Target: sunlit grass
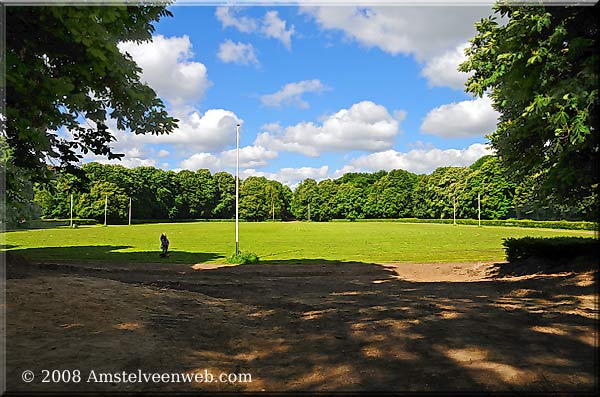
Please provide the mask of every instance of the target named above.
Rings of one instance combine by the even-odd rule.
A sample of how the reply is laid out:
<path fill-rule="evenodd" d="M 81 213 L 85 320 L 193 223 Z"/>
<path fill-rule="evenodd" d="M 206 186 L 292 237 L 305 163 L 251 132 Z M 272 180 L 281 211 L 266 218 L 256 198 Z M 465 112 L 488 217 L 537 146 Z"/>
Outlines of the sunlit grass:
<path fill-rule="evenodd" d="M 576 236 L 593 237 L 593 232 L 501 227 L 482 227 L 466 225 L 416 224 L 385 222 L 351 223 L 308 223 L 300 222 L 278 223 L 245 223 L 240 223 L 240 250 L 255 252 L 262 261 L 305 261 L 310 260 L 353 261 L 373 263 L 414 262 L 488 261 L 505 259 L 502 244 L 502 238 L 532 236 L 548 237 L 557 236 Z M 235 223 L 219 223 L 199 222 L 195 223 L 151 224 L 125 226 L 84 226 L 74 229 L 63 227 L 48 229 L 17 231 L 0 234 L 4 247 L 24 255 L 34 261 L 74 261 L 204 263 L 224 263 L 235 251 Z M 159 236 L 164 232 L 169 236 L 171 255 L 167 258 L 159 258 L 160 246 Z"/>

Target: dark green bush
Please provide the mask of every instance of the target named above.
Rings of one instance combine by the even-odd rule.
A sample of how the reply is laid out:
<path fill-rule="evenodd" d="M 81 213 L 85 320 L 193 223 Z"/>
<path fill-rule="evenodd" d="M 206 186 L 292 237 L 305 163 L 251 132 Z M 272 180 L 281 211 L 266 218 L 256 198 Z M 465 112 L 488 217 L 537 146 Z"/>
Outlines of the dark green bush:
<path fill-rule="evenodd" d="M 578 237 L 555 237 L 551 238 L 535 237 L 525 237 L 521 238 L 507 238 L 503 240 L 507 261 L 512 262 L 532 258 L 549 259 L 553 260 L 556 259 L 561 260 L 584 256 L 597 256 L 597 253 L 600 248 L 600 243 L 597 239 Z"/>
<path fill-rule="evenodd" d="M 232 256 L 228 258 L 227 263 L 232 264 L 254 264 L 259 262 L 259 258 L 258 257 L 255 253 L 249 252 L 239 252 L 238 256 L 234 254 Z"/>
<path fill-rule="evenodd" d="M 481 220 L 481 226 L 504 226 L 517 227 L 540 228 L 556 229 L 575 230 L 598 230 L 598 223 L 594 222 L 580 221 L 567 221 L 563 220 L 555 221 L 541 221 L 522 219 L 507 219 L 505 220 Z M 453 219 L 431 219 L 409 218 L 402 218 L 400 219 L 358 219 L 359 222 L 388 222 L 411 223 L 428 223 L 449 224 L 453 224 Z M 479 225 L 478 219 L 457 219 L 455 223 L 463 225 Z M 348 221 L 347 220 L 333 220 L 336 221 Z"/>
<path fill-rule="evenodd" d="M 34 228 L 49 228 L 61 226 L 69 226 L 70 222 L 70 219 L 62 219 L 44 218 L 40 220 L 33 220 L 29 222 L 29 227 Z M 73 218 L 73 223 L 80 226 L 85 225 L 95 225 L 99 223 L 97 220 L 93 219 L 77 218 Z"/>

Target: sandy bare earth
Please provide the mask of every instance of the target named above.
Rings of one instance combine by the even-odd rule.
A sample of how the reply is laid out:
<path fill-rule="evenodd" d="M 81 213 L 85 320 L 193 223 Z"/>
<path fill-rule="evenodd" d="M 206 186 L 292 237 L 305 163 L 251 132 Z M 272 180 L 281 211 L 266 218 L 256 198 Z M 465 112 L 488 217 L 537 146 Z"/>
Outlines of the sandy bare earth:
<path fill-rule="evenodd" d="M 7 284 L 7 387 L 9 391 L 330 391 L 382 390 L 387 391 L 574 391 L 593 392 L 597 378 L 595 362 L 598 310 L 594 283 L 598 272 L 586 271 L 543 274 L 509 273 L 496 263 L 409 264 L 332 263 L 229 266 L 146 264 L 125 265 L 95 264 L 9 264 Z M 91 370 L 95 374 L 181 373 L 194 374 L 250 374 L 252 382 L 157 382 L 90 379 Z M 56 370 L 80 371 L 81 381 L 41 382 L 45 376 Z M 34 380 L 28 384 L 22 380 L 24 370 L 33 370 Z"/>

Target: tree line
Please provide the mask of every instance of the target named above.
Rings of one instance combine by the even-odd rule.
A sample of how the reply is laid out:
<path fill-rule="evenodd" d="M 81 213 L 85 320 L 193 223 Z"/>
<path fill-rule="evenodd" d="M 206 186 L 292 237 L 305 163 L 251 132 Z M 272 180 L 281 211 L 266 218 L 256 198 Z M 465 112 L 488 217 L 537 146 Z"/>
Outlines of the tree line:
<path fill-rule="evenodd" d="M 500 160 L 495 156 L 485 156 L 468 167 L 441 167 L 427 175 L 419 175 L 403 170 L 381 171 L 373 173 L 348 173 L 335 180 L 327 179 L 318 182 L 313 179 L 305 179 L 293 190 L 277 181 L 251 176 L 240 182 L 239 218 L 251 221 L 278 220 L 295 220 L 328 221 L 336 219 L 379 219 L 412 218 L 435 219 L 456 217 L 460 219 L 478 217 L 478 204 L 480 204 L 482 219 L 503 219 L 507 218 L 593 220 L 594 196 L 587 197 L 576 206 L 566 206 L 555 203 L 552 197 L 539 197 L 532 188 L 534 181 L 525 180 L 519 184 L 512 182 Z M 70 195 L 74 196 L 74 217 L 103 220 L 105 200 L 109 202 L 107 217 L 110 222 L 124 222 L 128 219 L 129 203 L 131 198 L 133 219 L 157 220 L 214 219 L 230 219 L 235 217 L 235 178 L 227 172 L 210 173 L 206 168 L 195 171 L 184 170 L 177 172 L 148 167 L 126 168 L 122 166 L 89 163 L 82 166 L 82 175 L 57 172 L 54 179 L 48 183 L 35 185 L 35 201 L 40 207 L 42 216 L 49 218 L 67 218 L 70 214 Z"/>

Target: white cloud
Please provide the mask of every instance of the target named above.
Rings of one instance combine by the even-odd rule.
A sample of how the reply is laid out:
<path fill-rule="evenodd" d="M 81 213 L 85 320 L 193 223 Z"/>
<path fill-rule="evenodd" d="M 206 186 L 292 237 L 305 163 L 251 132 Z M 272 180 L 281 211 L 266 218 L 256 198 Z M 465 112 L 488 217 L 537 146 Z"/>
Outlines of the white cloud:
<path fill-rule="evenodd" d="M 393 55 L 402 54 L 413 55 L 420 61 L 426 60 L 462 43 L 475 35 L 474 23 L 492 13 L 491 6 L 479 7 L 427 6 L 409 7 L 405 6 L 391 7 L 318 7 L 308 6 L 301 8 L 302 12 L 311 16 L 322 29 L 337 30 L 343 32 L 346 36 L 368 47 L 376 47 Z"/>
<path fill-rule="evenodd" d="M 131 168 L 139 166 L 155 166 L 156 162 L 143 144 L 140 143 L 139 138 L 143 135 L 137 135 L 119 130 L 116 125 L 116 121 L 112 119 L 108 119 L 106 124 L 108 129 L 115 138 L 115 141 L 111 143 L 112 152 L 126 155 L 121 159 L 114 159 L 110 160 L 105 156 L 99 156 L 89 152 L 85 154 L 78 152 L 84 156 L 82 157 L 83 162 L 97 162 L 105 164 L 118 164 Z M 68 140 L 73 140 L 74 136 L 72 132 L 67 130 L 63 130 L 60 136 Z M 86 128 L 95 128 L 96 124 L 92 121 L 86 119 L 81 125 Z"/>
<path fill-rule="evenodd" d="M 295 32 L 295 28 L 293 24 L 288 29 L 286 21 L 281 19 L 277 11 L 267 11 L 261 20 L 239 15 L 240 7 L 217 7 L 215 15 L 222 24 L 223 28 L 232 27 L 244 33 L 258 33 L 268 38 L 272 38 L 280 41 L 289 50 L 291 50 L 291 39 Z"/>
<path fill-rule="evenodd" d="M 344 174 L 352 172 L 361 172 L 361 169 L 358 168 L 352 165 L 345 165 L 340 169 L 335 170 L 331 175 L 330 178 L 334 180 L 339 178 L 343 176 Z"/>
<path fill-rule="evenodd" d="M 199 100 L 203 97 L 205 92 L 212 83 L 208 80 L 207 69 L 204 64 L 190 60 L 193 56 L 191 41 L 188 36 L 166 38 L 162 35 L 155 35 L 150 42 L 139 43 L 131 42 L 123 42 L 118 45 L 121 52 L 130 54 L 139 66 L 143 69 L 142 80 L 155 90 L 159 96 L 176 106 L 186 103 L 191 103 Z"/>
<path fill-rule="evenodd" d="M 109 160 L 104 157 L 98 157 L 94 160 L 89 161 L 95 161 L 104 164 L 112 164 L 121 165 L 127 168 L 134 168 L 142 166 L 156 166 L 156 161 L 153 159 L 142 158 L 130 157 L 126 156 L 120 160 Z"/>
<path fill-rule="evenodd" d="M 469 166 L 484 155 L 493 154 L 493 151 L 483 144 L 473 144 L 464 149 L 445 149 L 431 148 L 415 149 L 405 153 L 390 150 L 371 154 L 357 158 L 351 161 L 348 169 L 357 170 L 373 171 L 383 170 L 402 169 L 418 174 L 423 173 L 427 174 L 433 172 L 436 168 L 446 166 Z"/>
<path fill-rule="evenodd" d="M 269 161 L 277 157 L 278 153 L 275 151 L 267 149 L 261 146 L 253 146 L 241 147 L 239 152 L 240 162 L 240 168 L 262 167 L 267 165 Z M 232 149 L 221 153 L 221 160 L 223 164 L 228 167 L 234 167 L 236 163 L 236 149 Z"/>
<path fill-rule="evenodd" d="M 236 149 L 221 152 L 219 155 L 204 152 L 194 154 L 180 163 L 180 167 L 184 169 L 197 170 L 197 169 L 206 168 L 214 172 L 222 171 L 222 170 L 234 168 L 236 164 Z M 267 165 L 269 161 L 277 157 L 278 153 L 260 146 L 248 146 L 240 148 L 240 168 L 263 167 Z"/>
<path fill-rule="evenodd" d="M 163 158 L 167 156 L 181 157 L 194 152 L 211 152 L 223 150 L 227 146 L 235 145 L 236 133 L 236 124 L 244 122 L 232 112 L 222 109 L 211 109 L 202 114 L 192 108 L 188 108 L 188 112 L 178 108 L 173 111 L 173 115 L 180 120 L 179 125 L 172 134 L 156 135 L 147 134 L 139 135 L 117 129 L 115 120 L 109 119 L 107 125 L 109 130 L 116 139 L 111 145 L 114 153 L 124 153 L 126 161 L 108 160 L 103 156 L 85 155 L 83 159 L 86 162 L 94 161 L 135 166 L 142 165 L 156 165 L 156 158 Z M 257 166 L 258 161 L 251 162 L 252 155 L 268 159 L 276 157 L 269 149 L 262 153 L 256 150 L 244 149 L 242 159 L 248 159 L 247 166 Z M 74 135 L 69 131 L 62 131 L 62 135 L 65 139 L 72 140 Z M 156 148 L 152 145 L 169 145 L 174 151 Z M 93 128 L 95 124 L 87 119 L 83 126 Z"/>
<path fill-rule="evenodd" d="M 422 75 L 427 78 L 430 87 L 441 86 L 445 86 L 459 90 L 464 90 L 464 85 L 470 74 L 458 71 L 458 66 L 467 59 L 464 50 L 470 45 L 467 43 L 457 46 L 457 47 L 429 60 L 421 72 Z"/>
<path fill-rule="evenodd" d="M 274 132 L 279 131 L 282 129 L 281 124 L 280 126 L 279 122 L 274 122 L 272 123 L 267 123 L 261 126 L 260 129 L 264 131 Z"/>
<path fill-rule="evenodd" d="M 465 101 L 443 105 L 432 110 L 426 115 L 424 120 L 420 127 L 421 131 L 425 133 L 446 138 L 465 137 L 482 136 L 493 132 L 496 128 L 499 113 L 492 108 L 492 100 L 487 96 L 473 100 Z"/>
<path fill-rule="evenodd" d="M 275 150 L 282 150 L 301 153 L 310 156 L 315 157 L 326 151 L 348 151 L 352 150 L 377 151 L 384 150 L 392 147 L 396 136 L 399 131 L 399 122 L 392 117 L 384 107 L 369 101 L 364 101 L 353 105 L 348 109 L 343 109 L 325 119 L 320 126 L 311 122 L 303 122 L 296 125 L 287 127 L 282 134 L 275 134 L 264 132 L 258 135 L 254 144 L 263 146 Z"/>
<path fill-rule="evenodd" d="M 287 84 L 275 93 L 263 95 L 260 98 L 262 104 L 266 106 L 275 107 L 279 107 L 283 104 L 291 105 L 295 105 L 301 108 L 308 108 L 309 104 L 301 98 L 301 95 L 308 92 L 320 92 L 329 89 L 317 79 L 312 80 L 306 80 Z"/>
<path fill-rule="evenodd" d="M 233 112 L 222 109 L 209 109 L 203 115 L 195 110 L 188 112 L 173 111 L 175 116 L 180 120 L 178 128 L 175 129 L 173 133 L 166 135 L 140 135 L 137 139 L 142 142 L 148 144 L 167 144 L 178 145 L 188 150 L 205 151 L 210 151 L 221 150 L 229 145 L 235 144 L 236 132 L 236 124 L 242 121 Z"/>
<path fill-rule="evenodd" d="M 348 40 L 353 40 L 368 48 L 374 47 L 393 55 L 411 55 L 423 65 L 422 75 L 427 78 L 430 86 L 446 86 L 456 89 L 462 90 L 468 75 L 457 70 L 457 66 L 465 59 L 464 50 L 467 40 L 475 36 L 474 23 L 492 14 L 491 6 L 478 6 L 460 7 L 443 6 L 349 7 L 321 7 L 309 6 L 301 7 L 301 12 L 311 16 L 323 30 L 333 30 L 342 32 Z"/>
<path fill-rule="evenodd" d="M 223 28 L 230 27 L 234 27 L 241 32 L 246 33 L 254 32 L 258 29 L 258 25 L 256 20 L 243 16 L 238 16 L 239 8 L 233 7 L 217 7 L 216 12 L 216 16 L 218 20 L 222 23 Z"/>
<path fill-rule="evenodd" d="M 136 135 L 117 130 L 113 122 L 109 120 L 109 129 L 117 139 L 112 145 L 114 153 L 121 153 L 126 155 L 120 159 L 113 159 L 109 160 L 106 156 L 98 156 L 89 152 L 83 155 L 83 162 L 96 162 L 104 164 L 112 164 L 121 165 L 128 168 L 134 168 L 140 166 L 156 166 L 156 160 L 146 151 L 144 146 L 140 145 L 135 139 Z M 92 125 L 94 123 L 88 122 Z"/>
<path fill-rule="evenodd" d="M 282 168 L 277 172 L 268 172 L 258 171 L 254 169 L 247 169 L 240 172 L 240 178 L 244 179 L 251 176 L 265 177 L 265 178 L 278 181 L 285 185 L 289 186 L 293 191 L 299 184 L 299 183 L 308 178 L 315 179 L 317 182 L 327 178 L 329 169 L 327 165 L 319 167 Z"/>
<path fill-rule="evenodd" d="M 220 161 L 218 157 L 210 153 L 203 152 L 201 153 L 197 153 L 186 159 L 180 162 L 180 167 L 183 169 L 192 170 L 194 171 L 200 169 L 208 169 L 212 171 L 218 170 Z"/>
<path fill-rule="evenodd" d="M 393 112 L 393 116 L 397 121 L 401 122 L 406 118 L 407 114 L 408 113 L 404 110 L 400 109 L 401 110 L 394 110 Z"/>
<path fill-rule="evenodd" d="M 220 44 L 217 55 L 220 60 L 225 63 L 232 63 L 244 65 L 248 65 L 252 64 L 258 67 L 259 63 L 253 45 L 249 43 L 247 44 L 239 42 L 235 43 L 231 40 L 227 40 Z"/>
<path fill-rule="evenodd" d="M 295 33 L 295 28 L 293 25 L 288 29 L 286 29 L 286 22 L 280 19 L 277 11 L 269 11 L 264 15 L 261 31 L 266 37 L 273 38 L 281 41 L 288 50 L 291 50 L 291 36 Z"/>

